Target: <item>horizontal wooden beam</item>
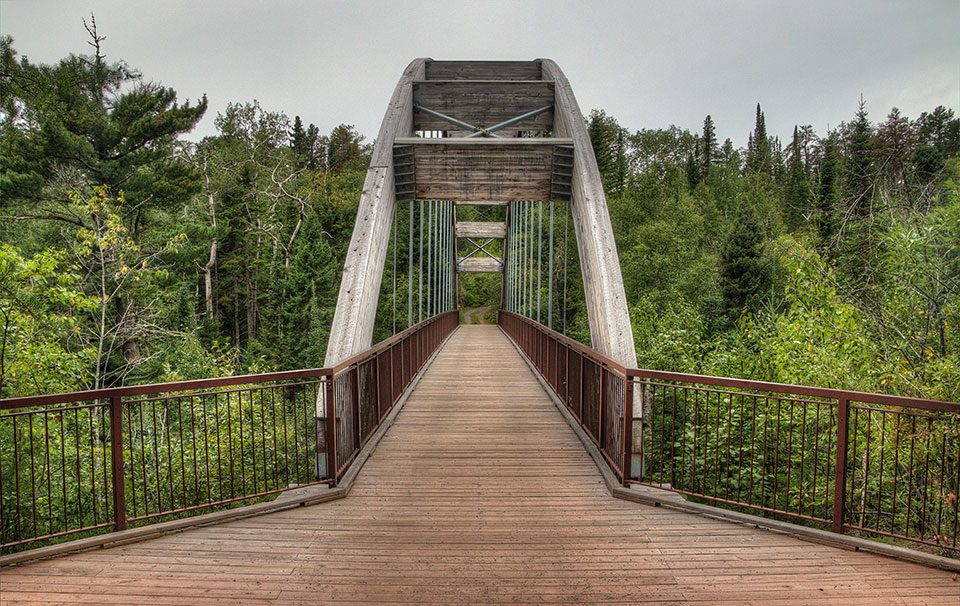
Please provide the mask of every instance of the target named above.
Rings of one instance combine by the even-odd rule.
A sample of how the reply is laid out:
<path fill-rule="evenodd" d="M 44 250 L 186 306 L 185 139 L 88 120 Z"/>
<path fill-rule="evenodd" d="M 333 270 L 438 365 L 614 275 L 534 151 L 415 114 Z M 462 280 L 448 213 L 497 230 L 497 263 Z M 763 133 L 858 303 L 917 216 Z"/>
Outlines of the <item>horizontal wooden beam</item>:
<path fill-rule="evenodd" d="M 394 144 L 398 148 L 413 148 L 413 183 L 397 181 L 398 195 L 403 199 L 506 202 L 516 200 L 565 200 L 564 189 L 556 187 L 553 166 L 556 150 L 572 144 L 571 139 L 549 138 L 437 138 L 397 137 Z M 410 166 L 404 166 L 404 171 L 410 172 Z"/>
<path fill-rule="evenodd" d="M 426 63 L 426 79 L 433 80 L 540 80 L 542 71 L 540 60 L 528 61 L 431 61 Z"/>
<path fill-rule="evenodd" d="M 456 222 L 456 229 L 455 233 L 458 238 L 487 238 L 502 239 L 506 237 L 506 222 L 464 222 Z"/>
<path fill-rule="evenodd" d="M 508 138 L 475 138 L 457 137 L 435 138 L 409 137 L 397 137 L 394 142 L 396 146 L 413 145 L 418 147 L 441 146 L 501 147 L 501 146 L 521 148 L 526 147 L 535 147 L 572 146 L 574 142 L 571 138 L 550 137 Z"/>
<path fill-rule="evenodd" d="M 550 81 L 517 81 L 430 80 L 414 82 L 413 87 L 414 105 L 438 112 L 481 128 L 487 128 L 546 106 L 552 106 L 554 99 L 554 83 Z M 550 109 L 497 131 L 498 136 L 512 137 L 519 131 L 551 131 L 553 127 L 553 111 Z M 443 130 L 457 135 L 468 134 L 472 131 L 462 129 L 428 112 L 414 110 L 414 131 Z"/>
<path fill-rule="evenodd" d="M 458 263 L 458 271 L 461 273 L 500 273 L 502 269 L 502 260 L 489 257 L 470 257 L 460 259 Z"/>
<path fill-rule="evenodd" d="M 509 201 L 502 201 L 480 200 L 464 200 L 460 201 L 456 201 L 456 206 L 505 206 L 509 204 Z"/>

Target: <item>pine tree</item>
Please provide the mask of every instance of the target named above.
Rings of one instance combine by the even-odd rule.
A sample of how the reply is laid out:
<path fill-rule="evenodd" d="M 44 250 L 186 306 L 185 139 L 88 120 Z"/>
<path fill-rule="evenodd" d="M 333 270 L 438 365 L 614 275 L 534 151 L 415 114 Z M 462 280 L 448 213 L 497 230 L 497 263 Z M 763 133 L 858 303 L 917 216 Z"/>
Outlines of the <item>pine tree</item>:
<path fill-rule="evenodd" d="M 819 173 L 818 211 L 816 220 L 821 246 L 828 246 L 836 231 L 835 224 L 835 210 L 839 187 L 837 182 L 838 154 L 836 147 L 836 136 L 832 134 L 824 140 L 822 155 L 820 159 Z"/>
<path fill-rule="evenodd" d="M 920 144 L 914 151 L 912 161 L 918 178 L 923 182 L 933 179 L 942 169 L 946 158 L 953 156 L 960 156 L 960 118 L 954 118 L 953 111 L 942 106 L 938 106 L 931 112 L 923 112 L 914 124 Z"/>
<path fill-rule="evenodd" d="M 738 172 L 740 168 L 740 155 L 735 148 L 731 139 L 726 138 L 720 150 L 720 156 L 725 164 L 729 165 Z"/>
<path fill-rule="evenodd" d="M 298 160 L 305 160 L 309 150 L 307 149 L 306 135 L 301 118 L 298 114 L 295 118 L 293 126 L 290 133 L 290 146 L 294 153 L 298 158 Z"/>
<path fill-rule="evenodd" d="M 700 155 L 700 144 L 697 140 L 694 151 L 693 151 L 688 154 L 686 165 L 686 173 L 688 184 L 691 189 L 695 188 L 701 179 L 700 164 L 698 158 Z"/>
<path fill-rule="evenodd" d="M 848 204 L 850 209 L 849 216 L 863 219 L 871 214 L 875 180 L 873 135 L 865 107 L 865 101 L 861 98 L 856 116 L 851 126 L 847 146 L 848 150 L 846 162 L 845 179 L 845 189 L 850 197 Z"/>
<path fill-rule="evenodd" d="M 804 217 L 809 210 L 810 198 L 808 179 L 803 160 L 799 129 L 795 126 L 789 150 L 788 166 L 786 179 L 785 198 L 788 219 L 792 227 L 797 227 L 802 224 Z"/>
<path fill-rule="evenodd" d="M 938 147 L 945 156 L 956 154 L 958 150 L 953 146 L 957 143 L 952 138 L 953 125 L 958 122 L 954 118 L 954 111 L 941 105 L 936 108 L 931 112 L 923 112 L 918 119 L 916 124 L 921 144 Z"/>
<path fill-rule="evenodd" d="M 319 136 L 319 129 L 311 123 L 305 131 L 300 116 L 295 116 L 294 124 L 290 133 L 290 146 L 297 160 L 298 167 L 317 171 L 320 167 L 321 150 L 319 148 L 322 143 Z"/>
<path fill-rule="evenodd" d="M 625 189 L 626 185 L 628 170 L 628 165 L 626 153 L 625 132 L 621 127 L 617 132 L 617 137 L 615 161 L 613 175 L 612 192 L 617 193 L 621 192 Z"/>
<path fill-rule="evenodd" d="M 900 110 L 894 107 L 888 115 L 886 120 L 878 129 L 876 139 L 877 156 L 887 187 L 897 188 L 905 184 L 906 172 L 910 162 L 912 152 L 916 145 L 918 140 L 916 132 L 908 119 L 901 115 Z"/>
<path fill-rule="evenodd" d="M 714 124 L 710 115 L 707 115 L 704 120 L 702 136 L 702 146 L 701 163 L 703 177 L 707 176 L 713 164 L 718 153 L 718 147 Z"/>
<path fill-rule="evenodd" d="M 31 168 L 28 175 L 9 174 L 0 176 L 0 182 L 10 180 L 22 186 L 17 195 L 37 202 L 45 199 L 44 185 L 61 177 L 65 169 L 72 169 L 82 176 L 87 187 L 106 186 L 110 197 L 118 197 L 122 191 L 127 202 L 124 216 L 136 236 L 138 218 L 147 208 L 179 203 L 196 188 L 197 181 L 188 166 L 174 157 L 174 136 L 191 130 L 205 113 L 208 104 L 205 97 L 196 105 L 177 103 L 176 91 L 142 79 L 142 75 L 120 62 L 110 63 L 101 49 L 105 37 L 98 34 L 95 20 L 86 25 L 94 52 L 92 56 L 71 55 L 55 65 L 34 65 L 24 58 L 17 62 L 8 37 L 2 44 L 5 68 L 2 99 L 5 106 L 12 104 L 28 115 L 34 127 L 23 133 L 17 151 Z M 7 163 L 5 168 L 17 171 L 17 167 Z"/>
<path fill-rule="evenodd" d="M 772 150 L 772 172 L 774 179 L 777 183 L 783 183 L 785 175 L 785 165 L 782 145 L 779 137 L 775 137 L 773 141 Z"/>
<path fill-rule="evenodd" d="M 755 308 L 762 296 L 769 290 L 771 279 L 770 269 L 763 256 L 763 251 L 765 240 L 763 231 L 752 209 L 743 206 L 739 214 L 739 219 L 728 237 L 722 252 L 720 272 L 724 311 L 729 321 L 733 322 L 744 312 Z"/>
<path fill-rule="evenodd" d="M 339 172 L 347 168 L 357 167 L 363 156 L 361 145 L 364 137 L 357 132 L 353 126 L 342 124 L 334 128 L 330 136 L 327 148 L 327 165 L 329 170 L 333 172 Z"/>
<path fill-rule="evenodd" d="M 758 102 L 756 110 L 755 128 L 750 139 L 752 143 L 749 149 L 747 161 L 747 171 L 756 174 L 772 175 L 772 153 L 771 144 L 767 134 L 765 123 L 765 117 Z"/>
<path fill-rule="evenodd" d="M 606 191 L 612 194 L 622 191 L 625 185 L 627 166 L 624 130 L 614 118 L 606 115 L 604 111 L 594 110 L 590 115 L 587 128 L 596 159 L 602 182 Z"/>
<path fill-rule="evenodd" d="M 307 162 L 307 168 L 311 170 L 320 170 L 324 168 L 325 147 L 326 141 L 320 135 L 318 127 L 312 123 L 308 127 L 306 133 L 306 146 L 309 151 Z"/>

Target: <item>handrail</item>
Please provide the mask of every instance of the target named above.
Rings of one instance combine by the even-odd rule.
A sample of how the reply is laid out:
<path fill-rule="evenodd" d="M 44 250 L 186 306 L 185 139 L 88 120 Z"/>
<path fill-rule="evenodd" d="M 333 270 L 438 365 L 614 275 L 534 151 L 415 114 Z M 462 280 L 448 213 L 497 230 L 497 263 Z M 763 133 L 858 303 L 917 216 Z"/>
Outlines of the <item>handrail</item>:
<path fill-rule="evenodd" d="M 459 322 L 455 310 L 431 317 L 332 367 L 91 390 L 0 400 L 0 550 L 18 549 L 78 535 L 125 529 L 130 523 L 144 524 L 275 495 L 290 488 L 321 484 L 336 485 L 357 453 L 389 413 L 426 362 Z"/>
<path fill-rule="evenodd" d="M 270 382 L 306 378 L 317 378 L 331 374 L 329 368 L 316 368 L 290 371 L 241 375 L 213 378 L 127 386 L 51 394 L 0 399 L 0 410 L 9 410 L 27 407 L 97 400 L 105 400 L 116 397 L 148 395 L 181 391 L 189 391 L 208 388 Z"/>
<path fill-rule="evenodd" d="M 872 403 L 894 406 L 918 408 L 932 411 L 960 413 L 960 403 L 948 401 L 840 389 L 760 381 L 747 379 L 723 377 L 634 368 L 626 370 L 629 376 L 635 378 L 679 381 L 707 385 L 740 389 L 752 389 L 765 392 L 801 395 L 831 399 L 846 399 L 851 402 Z"/>
<path fill-rule="evenodd" d="M 200 379 L 96 389 L 0 399 L 0 411 L 26 407 L 105 399 L 109 399 L 114 396 L 136 396 L 230 386 L 298 379 L 331 376 L 360 361 L 371 357 L 387 349 L 423 327 L 439 320 L 444 314 L 440 314 L 395 334 L 364 351 L 356 354 L 331 367 L 316 368 Z"/>
<path fill-rule="evenodd" d="M 638 484 L 671 491 L 718 506 L 745 510 L 827 528 L 835 532 L 894 538 L 960 557 L 960 403 L 838 389 L 622 367 L 603 355 L 528 318 L 501 310 L 499 322 L 593 441 L 624 486 Z"/>

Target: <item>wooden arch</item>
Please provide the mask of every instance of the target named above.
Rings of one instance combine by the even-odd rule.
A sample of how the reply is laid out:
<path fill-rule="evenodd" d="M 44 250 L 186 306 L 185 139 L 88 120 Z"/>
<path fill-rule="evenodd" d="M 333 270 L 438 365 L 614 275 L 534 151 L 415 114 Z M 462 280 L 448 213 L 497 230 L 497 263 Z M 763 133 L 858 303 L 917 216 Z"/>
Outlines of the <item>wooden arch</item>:
<path fill-rule="evenodd" d="M 413 60 L 404 71 L 389 102 L 376 142 L 364 183 L 356 221 L 345 264 L 324 365 L 330 367 L 371 345 L 380 289 L 397 199 L 439 199 L 470 203 L 505 203 L 517 200 L 561 200 L 570 202 L 580 259 L 593 348 L 630 367 L 636 366 L 636 356 L 619 261 L 599 172 L 583 118 L 569 82 L 555 62 L 548 59 L 503 62 L 440 61 L 422 58 Z M 556 158 L 572 156 L 572 174 L 559 175 L 551 169 Z M 417 131 L 445 130 L 445 139 L 417 138 Z"/>

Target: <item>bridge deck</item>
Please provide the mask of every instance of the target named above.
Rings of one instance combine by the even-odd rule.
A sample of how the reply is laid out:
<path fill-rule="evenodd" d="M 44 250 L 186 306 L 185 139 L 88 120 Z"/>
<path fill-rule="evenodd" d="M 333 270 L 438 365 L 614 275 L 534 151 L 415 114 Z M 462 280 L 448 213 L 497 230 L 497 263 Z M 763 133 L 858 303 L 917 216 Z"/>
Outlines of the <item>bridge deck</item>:
<path fill-rule="evenodd" d="M 462 326 L 445 347 L 361 473 L 349 497 L 339 501 L 202 528 L 136 544 L 89 552 L 4 570 L 0 575 L 0 602 L 173 604 L 370 602 L 463 603 L 518 602 L 685 602 L 897 604 L 960 603 L 960 584 L 954 575 L 885 558 L 808 543 L 783 535 L 660 508 L 647 507 L 611 498 L 590 458 L 505 337 L 493 326 Z"/>

